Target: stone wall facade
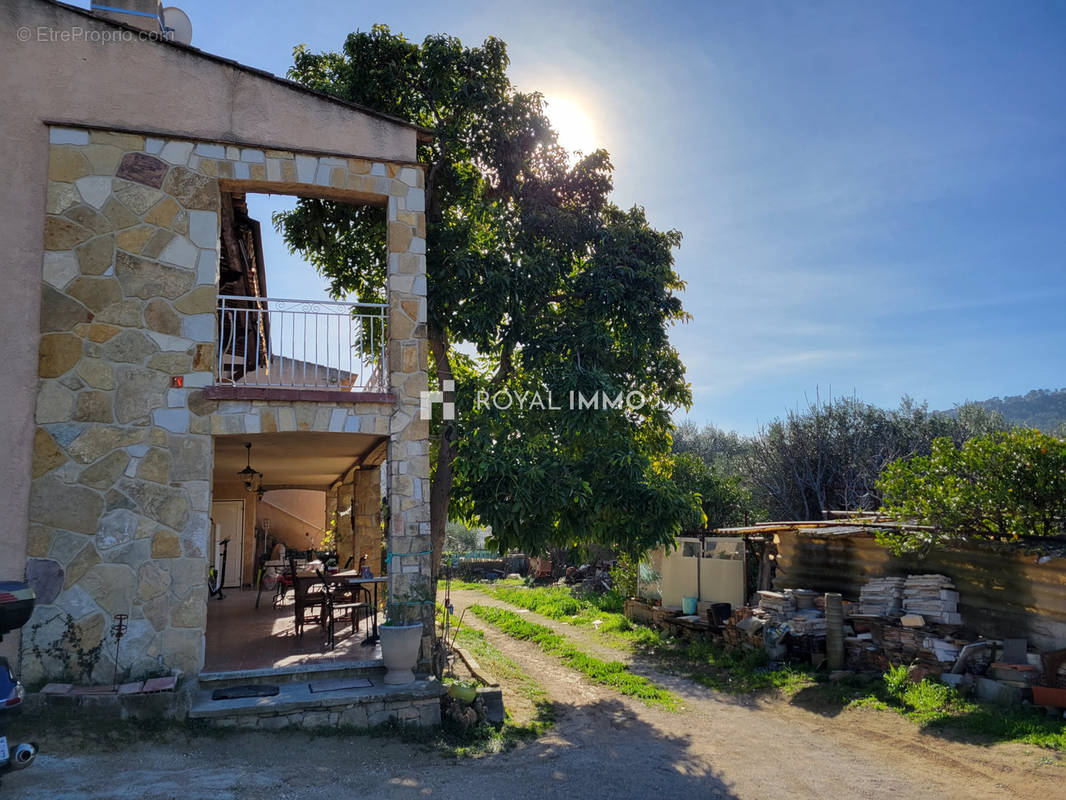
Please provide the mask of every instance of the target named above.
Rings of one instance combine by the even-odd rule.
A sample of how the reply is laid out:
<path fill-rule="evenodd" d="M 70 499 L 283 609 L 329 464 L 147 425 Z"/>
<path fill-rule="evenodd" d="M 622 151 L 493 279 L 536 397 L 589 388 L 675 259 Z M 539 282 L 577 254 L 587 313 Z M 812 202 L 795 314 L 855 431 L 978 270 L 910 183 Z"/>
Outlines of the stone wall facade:
<path fill-rule="evenodd" d="M 338 563 L 343 566 L 351 556 L 353 568 L 357 566 L 362 555 L 367 554 L 367 564 L 374 575 L 382 575 L 381 545 L 382 541 L 381 510 L 381 469 L 379 465 L 369 464 L 350 470 L 327 492 L 326 501 L 327 525 L 329 520 L 335 520 Z"/>
<path fill-rule="evenodd" d="M 52 127 L 42 273 L 41 321 L 27 576 L 38 591 L 38 605 L 23 637 L 23 672 L 30 681 L 78 672 L 79 664 L 48 651 L 48 644 L 68 638 L 88 659 L 99 645 L 96 677 L 110 676 L 113 647 L 108 634 L 115 614 L 129 614 L 129 632 L 122 642 L 120 667 L 135 677 L 169 672 L 197 673 L 203 665 L 208 532 L 213 458 L 212 435 L 293 430 L 358 431 L 389 436 L 390 551 L 428 551 L 428 430 L 418 417 L 419 393 L 426 389 L 424 192 L 422 171 L 417 166 L 98 130 Z M 389 337 L 387 353 L 391 403 L 334 403 L 208 400 L 203 390 L 214 383 L 221 191 L 268 191 L 387 206 Z M 407 559 L 397 579 L 405 590 L 421 575 L 429 576 L 429 558 Z"/>

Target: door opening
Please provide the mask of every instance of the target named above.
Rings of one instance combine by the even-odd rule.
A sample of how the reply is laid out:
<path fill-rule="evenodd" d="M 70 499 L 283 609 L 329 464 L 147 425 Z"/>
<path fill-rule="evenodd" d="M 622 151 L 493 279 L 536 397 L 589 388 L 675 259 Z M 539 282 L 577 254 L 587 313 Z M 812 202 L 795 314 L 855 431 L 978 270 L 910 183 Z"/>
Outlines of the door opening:
<path fill-rule="evenodd" d="M 216 570 L 221 571 L 222 550 L 220 542 L 225 539 L 229 539 L 225 580 L 223 588 L 239 588 L 242 584 L 245 500 L 226 500 L 212 502 L 212 517 L 214 524 L 212 532 L 212 560 Z"/>

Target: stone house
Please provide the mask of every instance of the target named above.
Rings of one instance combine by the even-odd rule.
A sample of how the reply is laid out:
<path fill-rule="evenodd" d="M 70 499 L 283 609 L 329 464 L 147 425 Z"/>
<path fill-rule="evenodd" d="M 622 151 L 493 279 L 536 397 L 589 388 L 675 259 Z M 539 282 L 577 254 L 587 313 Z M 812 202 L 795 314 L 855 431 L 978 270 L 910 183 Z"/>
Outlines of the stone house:
<path fill-rule="evenodd" d="M 204 669 L 213 502 L 251 499 L 235 474 L 245 465 L 246 447 L 271 488 L 325 491 L 328 518 L 336 514 L 356 551 L 376 534 L 384 485 L 388 551 L 403 555 L 389 573 L 389 589 L 404 592 L 429 576 L 429 453 L 427 423 L 419 419 L 420 395 L 427 387 L 424 177 L 416 153 L 424 129 L 313 91 L 261 71 L 138 30 L 157 30 L 159 2 L 110 0 L 137 13 L 90 12 L 49 0 L 26 0 L 0 6 L 0 66 L 4 92 L 1 239 L 5 290 L 0 305 L 6 360 L 0 471 L 0 579 L 30 579 L 39 594 L 34 618 L 22 632 L 21 667 L 28 681 L 51 677 L 60 667 L 30 646 L 58 640 L 69 614 L 86 649 L 105 637 L 116 614 L 129 614 L 129 632 L 122 643 L 122 667 L 132 674 L 196 675 Z M 258 234 L 243 205 L 248 192 L 293 195 L 377 206 L 388 216 L 386 304 L 349 304 L 331 312 L 357 331 L 329 355 L 309 355 L 307 342 L 322 343 L 323 334 L 303 333 L 304 349 L 279 351 L 276 342 L 298 317 L 319 312 L 276 304 L 267 297 Z M 254 579 L 254 502 L 248 502 L 235 569 L 245 585 Z M 11 636 L 1 645 L 10 657 L 19 643 Z M 308 379 L 307 365 L 324 371 Z"/>

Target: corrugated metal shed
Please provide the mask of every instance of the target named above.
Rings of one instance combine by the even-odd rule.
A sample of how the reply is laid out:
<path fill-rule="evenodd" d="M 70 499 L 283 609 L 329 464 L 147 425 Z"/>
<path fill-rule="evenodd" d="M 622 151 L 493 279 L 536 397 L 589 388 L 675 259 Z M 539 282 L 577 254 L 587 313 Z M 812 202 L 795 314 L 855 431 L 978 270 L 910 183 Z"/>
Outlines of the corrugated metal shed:
<path fill-rule="evenodd" d="M 809 588 L 821 591 L 837 591 L 857 600 L 861 586 L 873 577 L 936 573 L 951 577 L 960 593 L 960 608 L 966 627 L 991 638 L 1025 637 L 1042 650 L 1066 648 L 1066 557 L 1040 557 L 1016 547 L 986 543 L 961 543 L 931 552 L 927 557 L 896 557 L 875 542 L 874 530 L 885 525 L 851 525 L 828 522 L 820 523 L 778 524 L 720 531 L 734 535 L 773 534 L 778 550 L 774 588 Z"/>

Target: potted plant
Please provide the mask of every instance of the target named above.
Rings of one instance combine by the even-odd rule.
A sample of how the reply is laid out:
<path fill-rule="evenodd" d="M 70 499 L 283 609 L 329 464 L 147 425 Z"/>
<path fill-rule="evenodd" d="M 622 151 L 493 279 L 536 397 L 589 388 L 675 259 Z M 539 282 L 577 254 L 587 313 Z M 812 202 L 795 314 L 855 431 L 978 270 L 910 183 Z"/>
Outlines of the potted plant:
<path fill-rule="evenodd" d="M 476 681 L 470 680 L 445 679 L 447 692 L 449 696 L 465 705 L 469 705 L 474 702 L 477 696 L 478 685 Z"/>
<path fill-rule="evenodd" d="M 387 671 L 383 681 L 387 684 L 398 685 L 410 683 L 415 680 L 413 668 L 417 662 L 422 633 L 421 617 L 423 606 L 428 602 L 424 592 L 413 591 L 409 593 L 396 592 L 390 594 L 386 604 L 386 621 L 379 629 L 383 661 Z"/>

